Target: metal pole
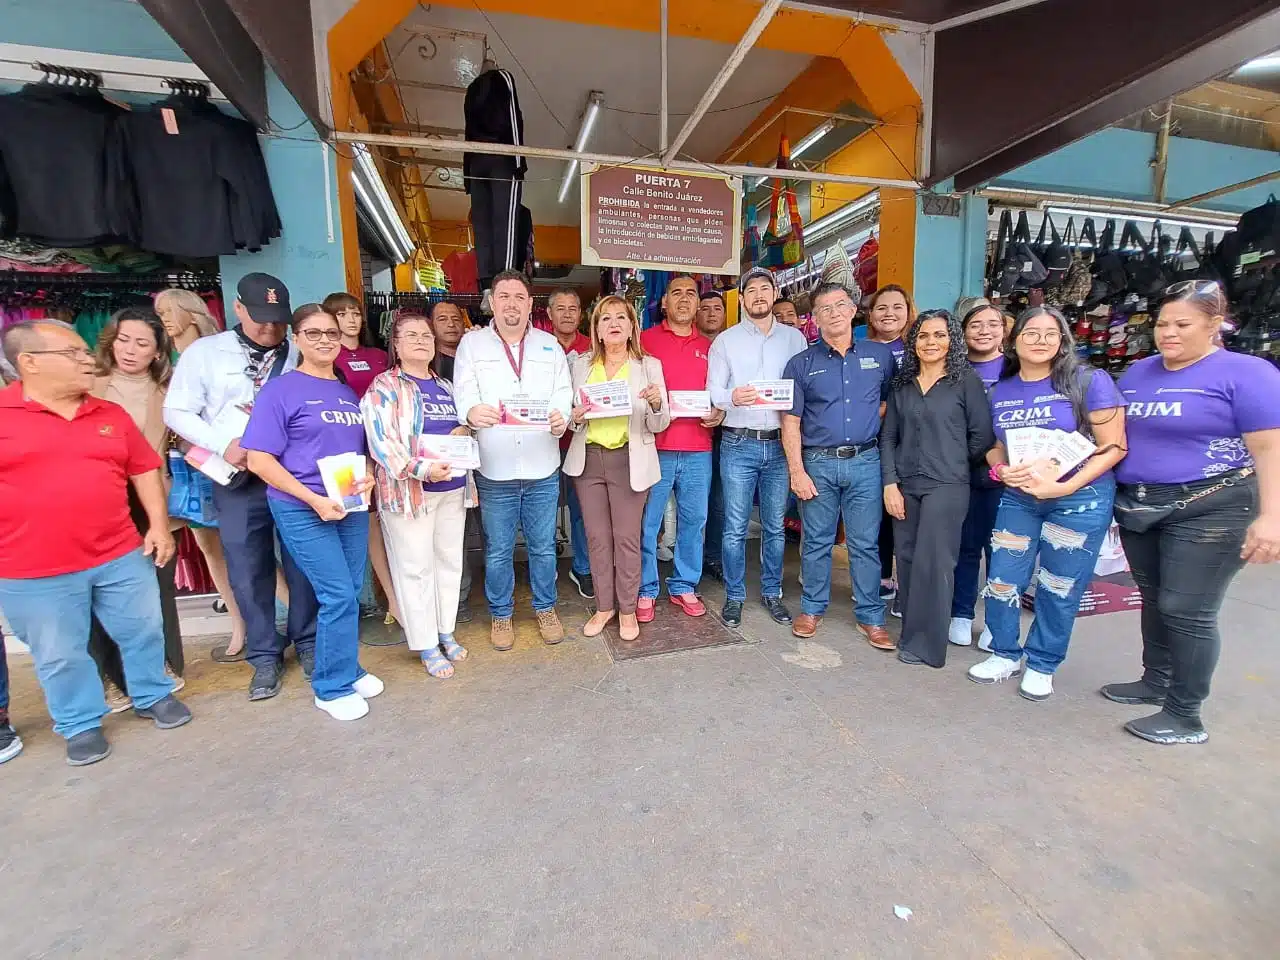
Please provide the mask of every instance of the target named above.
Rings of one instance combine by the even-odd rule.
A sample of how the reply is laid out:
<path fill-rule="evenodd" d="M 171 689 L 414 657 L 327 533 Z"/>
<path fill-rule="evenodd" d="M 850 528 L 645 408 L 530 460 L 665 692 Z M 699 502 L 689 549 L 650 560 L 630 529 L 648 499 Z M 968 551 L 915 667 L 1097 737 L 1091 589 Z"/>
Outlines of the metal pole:
<path fill-rule="evenodd" d="M 573 160 L 594 162 L 608 166 L 660 166 L 658 157 L 641 158 L 567 149 L 456 140 L 438 137 L 357 133 L 336 131 L 331 137 L 334 142 L 364 144 L 422 150 L 451 155 L 457 155 L 469 152 L 501 156 L 521 156 L 559 160 Z M 920 188 L 918 181 L 837 174 L 799 169 L 787 170 L 787 179 L 916 190 Z M 768 168 L 743 165 L 730 165 L 678 160 L 666 165 L 669 169 L 697 173 L 714 173 L 736 177 L 757 177 L 768 172 Z"/>
<path fill-rule="evenodd" d="M 1169 139 L 1171 131 L 1173 100 L 1169 99 L 1164 102 L 1163 107 L 1164 111 L 1160 129 L 1157 136 L 1153 166 L 1153 194 L 1157 203 L 1167 203 L 1166 191 L 1169 151 Z"/>
<path fill-rule="evenodd" d="M 1273 180 L 1280 179 L 1280 169 L 1263 175 L 1215 189 L 1180 201 L 1163 209 L 1171 211 L 1194 206 L 1200 202 L 1259 185 Z"/>
<path fill-rule="evenodd" d="M 660 65 L 661 79 L 660 102 L 659 131 L 659 150 L 665 152 L 669 145 L 669 112 L 668 89 L 668 0 L 660 0 Z"/>
<path fill-rule="evenodd" d="M 710 108 L 738 67 L 745 58 L 780 6 L 783 0 L 766 0 L 755 18 L 677 135 L 674 142 L 662 153 L 662 166 L 669 166 L 703 117 Z"/>

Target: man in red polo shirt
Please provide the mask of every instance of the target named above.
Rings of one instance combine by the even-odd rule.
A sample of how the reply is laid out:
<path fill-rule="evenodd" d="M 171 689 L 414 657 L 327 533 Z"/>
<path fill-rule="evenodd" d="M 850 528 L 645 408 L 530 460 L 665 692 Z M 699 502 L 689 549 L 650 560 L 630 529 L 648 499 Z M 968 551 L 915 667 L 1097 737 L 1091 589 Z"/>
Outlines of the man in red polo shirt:
<path fill-rule="evenodd" d="M 576 355 L 589 353 L 593 350 L 591 338 L 581 333 L 582 308 L 579 294 L 573 288 L 563 287 L 552 292 L 548 299 L 548 310 L 552 332 L 564 351 L 571 366 Z M 583 598 L 594 599 L 594 587 L 589 565 L 588 546 L 585 526 L 573 483 L 561 474 L 561 500 L 569 508 L 572 557 L 569 576 Z M 562 465 L 572 438 L 572 431 L 566 431 L 560 443 Z"/>
<path fill-rule="evenodd" d="M 666 581 L 669 598 L 689 616 L 699 617 L 707 612 L 696 591 L 702 575 L 704 540 L 712 473 L 712 430 L 724 418 L 724 412 L 711 408 L 708 416 L 677 416 L 674 406 L 672 424 L 655 439 L 663 476 L 649 491 L 642 532 L 642 581 L 636 617 L 641 622 L 652 622 L 658 590 L 657 541 L 667 501 L 674 489 L 677 507 L 677 526 L 673 575 Z M 697 285 L 690 276 L 675 276 L 663 297 L 664 322 L 641 333 L 643 350 L 661 361 L 667 390 L 706 392 L 710 341 L 694 328 L 700 302 Z"/>
<path fill-rule="evenodd" d="M 21 380 L 0 391 L 0 607 L 16 633 L 30 645 L 56 733 L 67 740 L 67 763 L 78 766 L 104 759 L 110 751 L 100 720 L 108 712 L 98 671 L 86 648 L 92 613 L 119 646 L 135 712 L 165 730 L 190 721 L 190 710 L 172 695 L 172 682 L 165 677 L 163 623 L 155 568 L 168 562 L 174 554 L 160 460 L 123 407 L 89 396 L 94 382 L 94 356 L 70 325 L 43 319 L 15 325 L 5 330 L 1 347 Z M 145 538 L 139 536 L 129 514 L 127 485 L 131 483 L 150 521 Z"/>

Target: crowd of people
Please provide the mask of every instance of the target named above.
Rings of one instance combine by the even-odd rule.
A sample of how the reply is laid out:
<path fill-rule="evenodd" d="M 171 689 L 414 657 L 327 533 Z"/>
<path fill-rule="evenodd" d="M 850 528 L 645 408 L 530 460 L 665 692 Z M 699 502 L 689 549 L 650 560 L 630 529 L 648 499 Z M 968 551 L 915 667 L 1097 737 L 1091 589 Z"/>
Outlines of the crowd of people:
<path fill-rule="evenodd" d="M 1031 307 L 1011 323 L 986 300 L 917 314 L 906 290 L 887 286 L 869 299 L 867 336 L 854 332 L 860 305 L 845 287 L 824 283 L 811 294 L 811 319 L 802 321 L 767 270 L 751 269 L 739 282 L 741 320 L 726 328 L 724 299 L 680 275 L 666 289 L 660 325 L 642 331 L 631 303 L 612 295 L 594 303 L 585 333 L 579 294 L 563 289 L 550 297 L 550 332 L 532 326 L 533 292 L 524 274 L 506 271 L 492 281 L 492 323 L 470 330 L 462 310 L 446 300 L 395 316 L 386 352 L 362 345 L 361 303 L 345 293 L 293 309 L 285 283 L 261 273 L 239 281 L 233 329 L 217 334 L 203 311 L 174 290 L 149 309 L 122 310 L 94 353 L 68 325 L 41 319 L 7 328 L 2 350 L 20 379 L 0 392 L 0 610 L 27 644 L 69 764 L 91 764 L 109 754 L 102 716 L 128 708 L 168 730 L 192 719 L 178 697 L 184 665 L 174 597 L 174 525 L 167 508 L 165 459 L 224 460 L 231 479 L 213 486 L 217 527 L 194 531 L 233 621 L 232 636 L 214 658 L 249 662 L 251 701 L 279 694 L 289 646 L 311 684 L 315 706 L 343 722 L 362 718 L 385 685 L 359 665 L 360 594 L 370 565 L 413 652 L 431 678 L 447 679 L 467 656 L 454 631 L 470 614 L 466 540 L 483 531 L 483 586 L 494 650 L 513 649 L 516 535 L 523 535 L 537 631 L 547 645 L 566 637 L 558 612 L 557 519 L 563 501 L 570 512 L 571 581 L 596 607 L 581 632 L 634 642 L 656 615 L 664 524 L 674 512 L 668 616 L 704 617 L 703 576 L 724 580 L 723 623 L 740 627 L 747 598 L 748 527 L 754 512 L 760 523 L 759 601 L 769 617 L 803 640 L 818 635 L 831 600 L 833 550 L 843 534 L 853 587 L 853 622 L 871 646 L 909 665 L 944 666 L 949 645 L 972 645 L 977 596 L 985 598 L 984 659 L 967 671 L 980 684 L 1020 677 L 1019 692 L 1033 702 L 1049 698 L 1102 543 L 1114 516 L 1142 598 L 1142 678 L 1101 688 L 1113 702 L 1161 708 L 1125 728 L 1154 743 L 1196 743 L 1208 738 L 1199 713 L 1219 654 L 1218 608 L 1241 566 L 1280 557 L 1280 373 L 1266 361 L 1225 351 L 1219 341 L 1227 304 L 1216 283 L 1197 281 L 1168 288 L 1155 326 L 1159 355 L 1135 363 L 1119 380 L 1079 362 L 1068 321 L 1053 307 Z M 1075 468 L 1011 456 L 1011 432 L 1030 427 L 1086 441 L 1090 452 Z M 784 517 L 793 497 L 802 517 L 799 614 L 783 601 Z M 430 437 L 475 438 L 478 470 L 430 456 Z M 368 466 L 338 498 L 325 482 L 324 463 L 356 455 Z M 7 719 L 7 682 L 0 683 L 0 762 L 22 749 Z M 1034 587 L 1034 619 L 1021 637 L 1023 597 Z M 902 616 L 899 640 L 886 629 L 886 614 Z"/>

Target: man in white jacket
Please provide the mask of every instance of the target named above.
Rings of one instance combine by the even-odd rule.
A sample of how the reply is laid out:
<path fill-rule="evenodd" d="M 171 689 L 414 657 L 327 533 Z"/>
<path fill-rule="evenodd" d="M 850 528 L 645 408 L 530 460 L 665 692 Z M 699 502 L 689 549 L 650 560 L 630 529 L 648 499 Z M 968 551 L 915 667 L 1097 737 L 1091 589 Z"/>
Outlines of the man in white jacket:
<path fill-rule="evenodd" d="M 559 439 L 567 429 L 574 398 L 565 354 L 554 336 L 530 326 L 533 300 L 529 281 L 518 271 L 504 271 L 495 277 L 492 288 L 493 323 L 465 334 L 458 347 L 455 364 L 455 399 L 459 420 L 476 431 L 482 464 L 476 478 L 485 542 L 485 591 L 492 621 L 492 641 L 496 650 L 509 650 L 514 646 L 513 615 L 514 570 L 513 559 L 517 527 L 523 532 L 528 554 L 534 607 L 541 636 L 548 645 L 560 642 L 565 634 L 555 609 L 557 601 L 555 531 L 559 492 Z"/>

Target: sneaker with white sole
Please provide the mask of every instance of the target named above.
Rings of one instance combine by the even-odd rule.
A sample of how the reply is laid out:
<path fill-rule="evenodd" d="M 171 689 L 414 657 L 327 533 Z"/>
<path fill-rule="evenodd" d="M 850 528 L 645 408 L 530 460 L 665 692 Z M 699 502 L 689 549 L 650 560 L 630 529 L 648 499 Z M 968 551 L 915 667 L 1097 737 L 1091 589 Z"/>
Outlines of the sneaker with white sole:
<path fill-rule="evenodd" d="M 1022 672 L 1022 661 L 1009 659 L 993 654 L 985 660 L 971 667 L 968 672 L 968 677 L 976 683 L 989 684 L 1001 682 L 1016 676 Z"/>
<path fill-rule="evenodd" d="M 358 694 L 353 693 L 333 700 L 322 700 L 316 696 L 314 700 L 315 706 L 327 713 L 335 719 L 343 721 L 354 721 L 367 715 L 369 711 L 368 705 L 364 698 Z"/>
<path fill-rule="evenodd" d="M 1052 674 L 1044 673 L 1028 668 L 1025 672 L 1018 692 L 1025 698 L 1034 702 L 1042 702 L 1050 698 L 1053 693 L 1053 679 Z"/>
<path fill-rule="evenodd" d="M 983 651 L 988 653 L 992 652 L 993 644 L 993 637 L 989 627 L 985 625 L 978 640 L 978 648 Z"/>
<path fill-rule="evenodd" d="M 951 644 L 959 646 L 969 646 L 973 644 L 972 629 L 973 623 L 972 619 L 953 617 L 950 621 L 948 639 Z"/>
<path fill-rule="evenodd" d="M 384 691 L 385 685 L 377 676 L 366 673 L 353 684 L 354 691 L 357 695 L 367 700 L 376 697 Z"/>

